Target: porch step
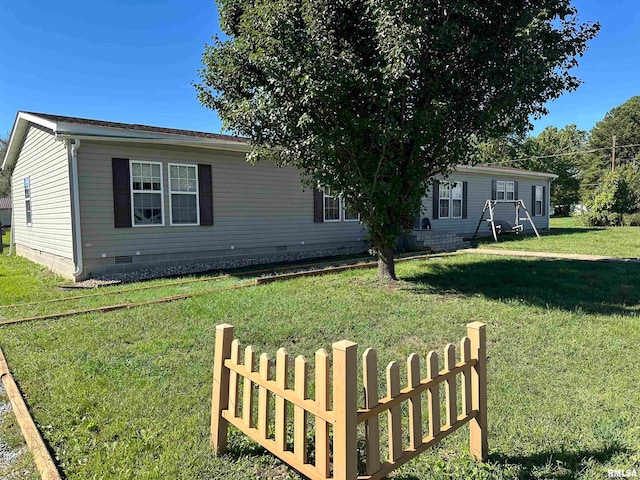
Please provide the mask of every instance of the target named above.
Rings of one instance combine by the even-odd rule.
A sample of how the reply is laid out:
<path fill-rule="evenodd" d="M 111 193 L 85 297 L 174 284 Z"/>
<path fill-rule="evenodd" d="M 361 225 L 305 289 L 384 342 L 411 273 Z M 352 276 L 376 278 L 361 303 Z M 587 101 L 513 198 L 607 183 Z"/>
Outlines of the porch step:
<path fill-rule="evenodd" d="M 429 250 L 435 253 L 453 251 L 461 249 L 470 248 L 471 245 L 469 241 L 463 240 L 462 236 L 455 233 L 443 231 L 423 230 L 412 230 L 405 235 L 405 247 L 409 250 Z"/>

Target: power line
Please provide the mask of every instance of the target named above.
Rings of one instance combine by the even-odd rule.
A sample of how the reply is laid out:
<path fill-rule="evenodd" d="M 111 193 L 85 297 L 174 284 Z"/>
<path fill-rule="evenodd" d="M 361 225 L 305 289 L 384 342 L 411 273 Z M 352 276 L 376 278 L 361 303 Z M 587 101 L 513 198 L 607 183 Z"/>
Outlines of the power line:
<path fill-rule="evenodd" d="M 571 152 L 567 152 L 555 154 L 537 156 L 533 156 L 501 161 L 489 162 L 488 161 L 487 165 L 503 164 L 505 163 L 522 162 L 529 160 L 533 160 L 551 158 L 565 156 L 587 154 L 605 150 L 611 150 L 613 147 L 603 147 L 601 148 L 592 149 L 586 150 L 579 150 Z M 623 148 L 640 147 L 640 144 L 629 144 L 625 145 L 616 145 L 615 149 Z"/>

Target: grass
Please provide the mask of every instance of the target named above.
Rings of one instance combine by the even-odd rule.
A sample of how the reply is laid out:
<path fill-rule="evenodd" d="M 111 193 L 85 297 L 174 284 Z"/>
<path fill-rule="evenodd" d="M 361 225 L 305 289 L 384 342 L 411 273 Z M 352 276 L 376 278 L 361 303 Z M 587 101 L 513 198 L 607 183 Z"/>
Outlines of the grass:
<path fill-rule="evenodd" d="M 538 240 L 535 236 L 529 235 L 499 237 L 501 242 L 495 243 L 491 238 L 484 238 L 478 241 L 478 248 L 493 248 L 512 250 L 521 250 L 547 252 L 585 254 L 631 258 L 640 258 L 640 227 L 626 227 L 604 228 L 579 226 L 573 218 L 551 218 L 551 229 L 547 232 L 542 232 L 542 240 Z"/>
<path fill-rule="evenodd" d="M 377 282 L 374 270 L 359 270 L 321 277 L 311 277 L 246 289 L 222 291 L 169 304 L 0 327 L 0 342 L 33 414 L 67 478 L 299 479 L 296 473 L 233 430 L 228 454 L 218 458 L 211 454 L 208 437 L 215 324 L 226 322 L 236 326 L 236 338 L 272 355 L 283 345 L 292 356 L 303 354 L 311 358 L 315 350 L 343 338 L 359 342 L 361 354 L 367 346 L 378 349 L 381 380 L 388 361 L 403 362 L 411 351 L 424 355 L 462 337 L 467 322 L 478 320 L 488 324 L 489 460 L 486 464 L 473 462 L 467 448 L 466 428 L 401 469 L 394 478 L 401 480 L 432 478 L 604 478 L 608 470 L 640 467 L 640 388 L 637 383 L 640 359 L 635 350 L 640 341 L 640 270 L 634 265 L 469 256 L 397 264 L 402 281 L 396 287 Z M 50 298 L 68 293 L 55 291 L 61 280 L 18 258 L 0 258 L 0 291 L 4 303 L 32 298 Z M 19 287 L 7 290 L 6 271 L 23 276 Z"/>

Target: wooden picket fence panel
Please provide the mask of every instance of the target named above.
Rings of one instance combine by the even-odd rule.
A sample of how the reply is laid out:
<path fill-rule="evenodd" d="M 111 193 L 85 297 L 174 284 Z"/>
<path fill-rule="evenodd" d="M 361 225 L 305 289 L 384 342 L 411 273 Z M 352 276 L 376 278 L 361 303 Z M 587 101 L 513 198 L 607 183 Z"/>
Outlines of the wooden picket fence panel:
<path fill-rule="evenodd" d="M 275 379 L 273 375 L 272 361 L 265 352 L 260 356 L 256 372 L 256 351 L 250 346 L 245 348 L 241 362 L 241 343 L 233 338 L 233 327 L 227 324 L 217 325 L 214 366 L 211 429 L 211 442 L 216 455 L 226 451 L 228 426 L 232 425 L 303 474 L 314 480 L 376 480 L 382 478 L 435 444 L 465 424 L 469 423 L 470 450 L 475 457 L 484 460 L 487 456 L 486 383 L 486 333 L 484 323 L 474 322 L 467 325 L 467 336 L 460 341 L 460 360 L 456 361 L 455 345 L 449 344 L 444 349 L 444 369 L 440 371 L 438 355 L 432 351 L 427 356 L 427 377 L 421 379 L 419 355 L 411 354 L 407 360 L 407 387 L 401 388 L 399 363 L 391 362 L 386 369 L 386 395 L 379 399 L 377 352 L 367 348 L 362 358 L 364 397 L 363 408 L 358 409 L 357 344 L 345 340 L 332 344 L 332 362 L 327 351 L 322 348 L 315 353 L 315 399 L 308 399 L 309 361 L 301 355 L 294 360 L 294 385 L 289 385 L 289 357 L 285 348 L 278 349 L 275 360 Z M 358 474 L 358 426 L 364 422 L 366 467 L 364 473 Z M 379 415 L 387 413 L 388 452 L 384 461 L 381 457 L 381 436 Z M 403 442 L 402 421 L 402 402 L 408 405 L 408 442 Z M 440 400 L 440 383 L 445 385 L 445 422 L 441 423 Z M 422 399 L 427 394 L 428 431 L 423 431 Z M 293 436 L 288 435 L 290 411 L 288 404 L 293 405 Z M 316 449 L 311 459 L 307 447 L 312 438 Z M 458 407 L 457 378 L 460 374 L 461 403 Z M 308 419 L 312 419 L 316 431 L 310 432 Z"/>

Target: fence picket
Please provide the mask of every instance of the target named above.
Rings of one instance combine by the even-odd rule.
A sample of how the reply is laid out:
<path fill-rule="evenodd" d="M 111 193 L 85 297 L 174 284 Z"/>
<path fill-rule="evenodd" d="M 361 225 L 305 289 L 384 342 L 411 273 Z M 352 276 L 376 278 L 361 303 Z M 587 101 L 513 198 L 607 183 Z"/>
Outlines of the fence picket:
<path fill-rule="evenodd" d="M 315 355 L 315 399 L 317 407 L 325 411 L 329 409 L 329 355 L 327 351 L 323 349 L 319 349 Z M 329 424 L 324 420 L 316 416 L 315 454 L 316 456 L 316 472 L 323 478 L 329 478 Z"/>
<path fill-rule="evenodd" d="M 262 438 L 268 438 L 269 411 L 269 392 L 264 386 L 259 386 L 258 405 L 258 430 Z M 270 360 L 268 354 L 264 353 L 260 357 L 260 364 L 259 371 L 260 375 L 263 380 L 270 380 Z"/>
<path fill-rule="evenodd" d="M 419 393 L 408 400 L 409 409 L 409 421 L 410 449 L 416 449 L 422 443 L 421 408 L 421 394 Z M 420 383 L 420 357 L 414 353 L 407 358 L 408 382 L 409 388 L 416 388 Z"/>
<path fill-rule="evenodd" d="M 430 433 L 431 437 L 434 437 L 440 433 L 440 405 L 439 384 L 434 384 L 428 391 L 428 408 Z M 438 362 L 438 356 L 436 352 L 431 351 L 428 355 L 427 360 L 427 376 L 428 380 L 431 380 L 438 376 L 439 371 Z"/>
<path fill-rule="evenodd" d="M 243 403 L 242 407 L 243 411 L 243 421 L 245 426 L 252 427 L 254 423 L 253 404 L 254 406 L 253 382 L 248 378 L 244 376 L 243 385 Z M 256 353 L 252 345 L 245 348 L 244 359 L 245 368 L 252 373 L 255 371 L 255 357 Z"/>
<path fill-rule="evenodd" d="M 363 379 L 365 400 L 365 408 L 370 408 L 375 407 L 378 403 L 377 353 L 375 349 L 369 348 L 364 353 L 362 357 L 363 365 Z M 370 475 L 376 472 L 380 469 L 380 432 L 379 419 L 377 415 L 365 421 L 366 472 Z"/>
<path fill-rule="evenodd" d="M 228 427 L 228 422 L 223 416 L 223 412 L 228 408 L 229 394 L 229 369 L 225 366 L 225 361 L 230 358 L 234 330 L 233 326 L 226 324 L 216 325 L 216 341 L 214 355 L 213 385 L 211 409 L 212 409 L 210 439 L 213 449 L 216 454 L 224 453 L 227 445 Z"/>
<path fill-rule="evenodd" d="M 336 419 L 333 429 L 333 474 L 335 480 L 351 480 L 357 477 L 358 464 L 357 443 L 357 344 L 349 341 L 343 340 L 332 345 L 333 363 L 333 411 Z"/>
<path fill-rule="evenodd" d="M 285 451 L 287 438 L 286 434 L 287 430 L 287 407 L 285 399 L 276 395 L 275 406 L 275 441 L 277 446 L 280 450 Z M 276 384 L 282 389 L 287 389 L 288 377 L 288 351 L 284 348 L 280 348 L 276 354 Z"/>
<path fill-rule="evenodd" d="M 306 463 L 307 417 L 306 411 L 302 407 L 294 406 L 294 453 L 297 459 L 302 463 Z M 304 356 L 301 355 L 295 358 L 295 393 L 303 400 L 307 398 L 308 372 L 308 362 Z"/>
<path fill-rule="evenodd" d="M 238 374 L 234 371 L 230 371 L 229 384 L 229 390 L 230 394 L 229 399 L 229 408 L 233 414 L 236 418 L 238 414 Z M 231 360 L 234 364 L 238 365 L 240 357 L 240 353 L 241 345 L 238 339 L 234 339 L 231 345 Z"/>
<path fill-rule="evenodd" d="M 445 381 L 446 415 L 446 425 L 450 426 L 456 423 L 457 419 L 457 385 L 455 375 Z M 455 345 L 450 343 L 445 348 L 444 352 L 445 366 L 445 370 L 448 371 L 452 370 L 455 366 Z"/>
<path fill-rule="evenodd" d="M 470 449 L 472 454 L 479 459 L 486 460 L 488 454 L 487 437 L 487 397 L 486 374 L 486 326 L 478 321 L 467 325 L 467 335 L 470 339 L 471 345 L 471 356 L 477 363 L 471 372 L 472 382 L 472 406 L 478 413 L 470 422 Z"/>
<path fill-rule="evenodd" d="M 401 419 L 401 405 L 398 404 L 390 408 L 388 412 L 389 448 L 389 461 L 393 462 L 399 459 L 402 455 L 402 442 Z M 387 396 L 391 398 L 397 396 L 400 392 L 400 384 L 399 365 L 396 361 L 389 363 L 386 370 L 387 378 Z"/>
<path fill-rule="evenodd" d="M 461 394 L 462 400 L 462 413 L 465 417 L 472 410 L 471 393 L 471 371 L 464 371 L 461 375 L 462 382 L 461 380 L 462 390 Z M 461 362 L 467 364 L 470 360 L 470 340 L 468 337 L 464 337 L 460 342 Z"/>

